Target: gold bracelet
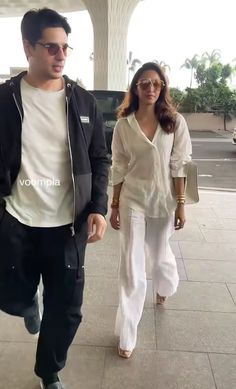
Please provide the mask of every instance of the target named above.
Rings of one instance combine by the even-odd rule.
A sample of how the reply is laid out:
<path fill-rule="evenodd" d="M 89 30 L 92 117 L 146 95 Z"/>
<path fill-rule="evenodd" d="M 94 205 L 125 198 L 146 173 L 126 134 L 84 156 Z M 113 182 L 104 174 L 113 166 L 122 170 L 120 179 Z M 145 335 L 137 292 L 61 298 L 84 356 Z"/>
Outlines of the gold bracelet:
<path fill-rule="evenodd" d="M 180 204 L 184 205 L 185 204 L 185 200 L 184 199 L 182 200 L 177 200 L 177 204 L 179 205 Z"/>
<path fill-rule="evenodd" d="M 177 195 L 176 198 L 177 201 L 185 201 L 186 198 L 185 195 Z"/>
<path fill-rule="evenodd" d="M 119 201 L 118 203 L 114 203 L 112 202 L 110 206 L 112 210 L 113 209 L 118 209 L 119 207 Z"/>
<path fill-rule="evenodd" d="M 115 198 L 113 198 L 112 201 L 112 203 L 115 203 L 119 204 L 119 199 Z"/>

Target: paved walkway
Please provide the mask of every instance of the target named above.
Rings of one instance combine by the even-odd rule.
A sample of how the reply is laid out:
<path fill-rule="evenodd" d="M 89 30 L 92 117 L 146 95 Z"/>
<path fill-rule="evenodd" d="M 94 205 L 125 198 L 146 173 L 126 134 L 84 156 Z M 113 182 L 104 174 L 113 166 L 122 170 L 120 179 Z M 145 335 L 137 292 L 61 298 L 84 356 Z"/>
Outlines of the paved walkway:
<path fill-rule="evenodd" d="M 236 224 L 236 193 L 201 191 L 199 204 L 187 206 L 187 224 L 184 230 L 175 233 L 172 240 L 172 246 L 177 259 L 181 281 L 177 294 L 168 300 L 165 307 L 155 308 L 153 300 L 152 284 L 148 263 L 147 265 L 148 291 L 142 320 L 139 327 L 138 342 L 135 352 L 130 360 L 123 360 L 117 356 L 116 347 L 117 340 L 113 333 L 114 322 L 117 304 L 118 233 L 109 228 L 104 240 L 94 245 L 90 245 L 87 252 L 85 303 L 83 308 L 84 320 L 70 350 L 67 367 L 61 375 L 67 389 L 236 389 Z M 26 333 L 22 319 L 11 317 L 0 312 L 0 389 L 39 389 L 38 379 L 34 376 L 33 371 L 36 338 Z"/>

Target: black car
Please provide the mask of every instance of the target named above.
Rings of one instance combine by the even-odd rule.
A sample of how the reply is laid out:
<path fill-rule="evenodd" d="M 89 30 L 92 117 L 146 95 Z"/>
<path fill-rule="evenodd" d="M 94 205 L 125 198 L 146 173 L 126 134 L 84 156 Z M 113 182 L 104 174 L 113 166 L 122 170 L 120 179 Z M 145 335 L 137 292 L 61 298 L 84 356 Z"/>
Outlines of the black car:
<path fill-rule="evenodd" d="M 118 106 L 120 105 L 124 98 L 125 92 L 121 91 L 99 90 L 90 90 L 89 92 L 93 94 L 97 100 L 98 106 L 101 111 L 103 115 L 104 127 L 105 131 L 106 143 L 109 155 L 111 152 L 111 145 L 114 127 L 116 123 L 117 117 L 117 113 L 116 111 Z"/>

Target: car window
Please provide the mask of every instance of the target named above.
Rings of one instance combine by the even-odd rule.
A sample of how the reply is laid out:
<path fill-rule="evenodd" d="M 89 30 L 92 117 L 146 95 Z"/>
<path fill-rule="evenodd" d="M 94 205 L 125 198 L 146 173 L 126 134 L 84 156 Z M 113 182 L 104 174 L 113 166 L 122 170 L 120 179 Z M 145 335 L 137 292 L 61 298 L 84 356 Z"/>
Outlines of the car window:
<path fill-rule="evenodd" d="M 105 121 L 115 121 L 117 116 L 117 114 L 116 110 L 123 100 L 125 92 L 119 91 L 99 91 L 94 90 L 89 92 L 95 96 L 99 108 L 103 114 L 103 117 Z"/>
<path fill-rule="evenodd" d="M 109 114 L 114 113 L 114 111 L 117 107 L 115 106 L 113 97 L 111 96 L 107 96 L 109 97 L 98 97 L 97 99 L 98 105 L 100 109 L 103 113 Z"/>
<path fill-rule="evenodd" d="M 98 106 L 103 115 L 103 119 L 105 136 L 108 153 L 108 156 L 112 154 L 111 146 L 114 126 L 115 126 L 117 118 L 117 113 L 116 111 L 118 107 L 122 102 L 126 93 L 121 91 L 95 90 L 88 91 L 93 94 L 97 101 Z"/>

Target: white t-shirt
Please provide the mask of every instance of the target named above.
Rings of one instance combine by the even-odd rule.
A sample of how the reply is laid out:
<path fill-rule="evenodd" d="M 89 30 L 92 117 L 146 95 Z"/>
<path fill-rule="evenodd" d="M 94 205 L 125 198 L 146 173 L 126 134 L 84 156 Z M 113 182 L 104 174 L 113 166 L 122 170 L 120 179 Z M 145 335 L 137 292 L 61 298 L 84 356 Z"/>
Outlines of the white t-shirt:
<path fill-rule="evenodd" d="M 68 133 L 65 106 L 65 90 L 55 91 L 47 91 L 32 87 L 22 78 L 21 85 L 21 91 L 24 115 L 22 126 L 22 154 L 20 171 L 13 186 L 11 195 L 5 198 L 7 211 L 25 225 L 36 227 L 54 227 L 72 223 L 73 205 L 73 191 L 71 165 L 68 141 Z"/>
<path fill-rule="evenodd" d="M 173 177 L 186 177 L 187 173 L 185 164 L 191 160 L 192 147 L 188 128 L 185 120 L 182 115 L 178 114 L 176 124 L 176 132 L 168 134 L 158 125 L 152 141 L 149 140 L 141 129 L 133 113 L 126 118 L 119 119 L 114 130 L 112 145 L 112 184 L 116 185 L 123 182 L 120 197 L 120 204 L 143 212 L 150 217 L 165 217 L 171 214 L 176 207 L 176 200 L 174 194 L 173 181 Z"/>

